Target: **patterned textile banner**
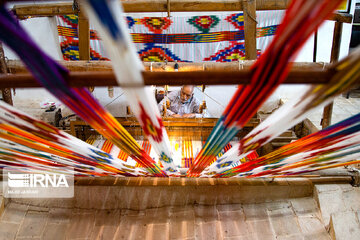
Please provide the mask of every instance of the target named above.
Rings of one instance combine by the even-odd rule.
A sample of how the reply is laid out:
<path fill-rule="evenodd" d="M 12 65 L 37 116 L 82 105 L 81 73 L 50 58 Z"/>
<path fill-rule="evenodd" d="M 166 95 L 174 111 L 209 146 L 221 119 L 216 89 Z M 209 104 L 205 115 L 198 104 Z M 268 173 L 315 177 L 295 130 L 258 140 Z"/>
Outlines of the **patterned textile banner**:
<path fill-rule="evenodd" d="M 142 61 L 149 62 L 162 62 L 166 61 L 171 62 L 175 61 L 184 62 L 197 62 L 210 61 L 225 62 L 236 61 L 245 59 L 244 36 L 244 26 L 243 13 L 235 13 L 231 14 L 219 14 L 192 16 L 158 17 L 136 17 L 129 15 L 126 18 L 127 24 L 137 51 Z M 78 17 L 75 15 L 56 16 L 58 26 L 57 26 L 62 53 L 65 60 L 79 60 L 78 41 Z M 283 16 L 284 11 L 257 11 L 257 39 L 258 55 L 268 46 Z M 95 31 L 93 26 L 90 26 L 91 30 L 90 38 L 91 54 L 91 60 L 109 60 L 109 57 L 104 48 L 103 43 Z"/>

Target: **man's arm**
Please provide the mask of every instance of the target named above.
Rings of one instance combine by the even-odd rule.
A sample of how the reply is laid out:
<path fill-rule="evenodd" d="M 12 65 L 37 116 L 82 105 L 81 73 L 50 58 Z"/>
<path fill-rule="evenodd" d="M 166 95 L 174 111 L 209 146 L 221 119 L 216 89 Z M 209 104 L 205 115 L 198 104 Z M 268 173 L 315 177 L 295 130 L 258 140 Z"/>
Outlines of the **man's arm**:
<path fill-rule="evenodd" d="M 203 115 L 199 113 L 199 109 L 200 103 L 194 96 L 194 98 L 191 103 L 190 108 L 190 112 L 192 113 L 187 114 L 185 114 L 181 117 L 188 118 L 201 118 L 202 116 Z"/>
<path fill-rule="evenodd" d="M 190 114 L 186 114 L 182 115 L 182 117 L 187 118 L 195 118 L 196 116 L 196 114 L 194 113 L 188 113 Z"/>

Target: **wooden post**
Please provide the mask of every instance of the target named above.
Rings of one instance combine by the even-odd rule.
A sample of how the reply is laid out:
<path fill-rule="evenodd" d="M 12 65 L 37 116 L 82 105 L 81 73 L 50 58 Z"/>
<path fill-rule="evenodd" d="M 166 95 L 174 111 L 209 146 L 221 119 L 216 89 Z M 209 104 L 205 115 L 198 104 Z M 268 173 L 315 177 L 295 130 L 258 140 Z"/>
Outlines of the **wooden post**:
<path fill-rule="evenodd" d="M 333 109 L 333 102 L 331 102 L 331 103 L 324 107 L 323 114 L 322 123 L 321 121 L 322 126 L 322 130 L 323 129 L 331 125 L 331 121 Z"/>
<path fill-rule="evenodd" d="M 242 1 L 243 7 L 244 23 L 245 45 L 245 55 L 247 60 L 253 60 L 257 58 L 256 39 L 256 27 L 257 23 L 256 18 L 256 0 L 244 0 L 246 1 Z"/>
<path fill-rule="evenodd" d="M 88 20 L 81 11 L 80 11 L 78 15 L 78 26 L 79 46 L 79 60 L 90 60 L 90 35 L 89 22 Z"/>
<path fill-rule="evenodd" d="M 89 21 L 86 17 L 81 10 L 80 10 L 78 14 L 78 26 L 79 46 L 79 60 L 83 60 L 90 61 L 90 34 Z M 94 86 L 88 86 L 88 90 L 91 92 L 95 91 L 94 90 Z"/>
<path fill-rule="evenodd" d="M 6 73 L 8 72 L 6 63 L 5 58 L 4 50 L 3 49 L 1 41 L 0 44 L 0 73 Z M 3 100 L 7 103 L 11 105 L 13 105 L 11 90 L 11 88 L 2 88 L 1 91 Z"/>
<path fill-rule="evenodd" d="M 341 38 L 343 23 L 341 22 L 336 21 L 335 23 L 334 30 L 333 41 L 331 53 L 331 62 L 336 62 L 339 58 L 340 48 L 341 42 Z M 322 126 L 322 130 L 323 129 L 331 125 L 331 121 L 333 109 L 333 102 L 328 105 L 324 107 L 323 114 L 322 123 L 321 121 Z"/>
<path fill-rule="evenodd" d="M 341 22 L 336 21 L 335 23 L 334 30 L 333 42 L 331 54 L 331 62 L 335 62 L 338 61 L 339 57 L 341 41 L 342 30 L 343 28 L 343 23 Z"/>

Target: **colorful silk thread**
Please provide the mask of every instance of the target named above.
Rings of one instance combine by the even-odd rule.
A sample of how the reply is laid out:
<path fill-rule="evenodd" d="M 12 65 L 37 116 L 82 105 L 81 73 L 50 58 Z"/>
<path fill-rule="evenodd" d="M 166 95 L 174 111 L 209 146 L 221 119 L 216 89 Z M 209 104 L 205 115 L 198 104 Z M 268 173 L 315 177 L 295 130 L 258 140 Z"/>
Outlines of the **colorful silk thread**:
<path fill-rule="evenodd" d="M 100 1 L 96 0 L 83 1 L 85 10 L 90 17 L 94 22 L 98 29 L 97 29 L 104 42 L 110 56 L 118 83 L 122 86 L 125 86 L 124 91 L 131 108 L 144 131 L 145 136 L 147 137 L 157 153 L 166 173 L 173 176 L 179 176 L 179 172 L 173 161 L 170 146 L 170 142 L 161 119 L 160 113 L 156 103 L 154 94 L 148 88 L 144 86 L 144 82 L 141 73 L 143 66 L 130 39 L 130 35 L 127 30 L 127 26 L 124 20 L 123 12 L 119 1 L 115 0 Z"/>
<path fill-rule="evenodd" d="M 62 101 L 67 106 L 76 113 L 104 136 L 125 151 L 140 163 L 151 174 L 155 176 L 167 176 L 150 156 L 146 154 L 126 130 L 117 122 L 115 118 L 98 103 L 85 88 L 69 88 L 66 82 L 67 70 L 61 66 L 41 51 L 6 9 L 3 5 L 0 8 L 0 38 L 5 43 L 15 52 L 16 52 L 41 85 Z"/>
<path fill-rule="evenodd" d="M 109 154 L 86 143 L 66 133 L 59 130 L 55 127 L 41 121 L 37 120 L 5 103 L 0 100 L 0 151 L 1 161 L 0 165 L 5 166 L 11 166 L 18 165 L 29 168 L 49 170 L 57 170 L 58 166 L 64 168 L 69 167 L 73 168 L 76 175 L 105 176 L 144 176 L 149 174 L 140 169 L 136 169 L 114 158 Z"/>
<path fill-rule="evenodd" d="M 236 174 L 240 176 L 250 176 L 255 177 L 287 174 L 291 175 L 313 171 L 321 168 L 348 162 L 351 163 L 360 157 L 360 113 L 320 131 L 302 138 L 292 143 L 286 145 L 273 152 L 249 162 L 240 165 L 228 171 L 221 174 L 222 177 L 227 176 L 232 176 Z"/>
<path fill-rule="evenodd" d="M 236 134 L 256 112 L 257 110 L 286 77 L 289 71 L 290 66 L 289 61 L 294 58 L 295 54 L 305 42 L 314 30 L 315 31 L 322 21 L 334 11 L 341 2 L 341 0 L 333 1 L 329 0 L 315 1 L 298 0 L 292 1 L 286 12 L 283 22 L 278 29 L 274 38 L 267 50 L 255 63 L 252 67 L 252 76 L 251 83 L 246 86 L 240 86 L 228 105 L 208 139 L 204 147 L 196 158 L 195 163 L 188 171 L 188 176 L 193 177 L 199 176 L 204 169 L 213 161 L 215 157 L 221 150 Z"/>

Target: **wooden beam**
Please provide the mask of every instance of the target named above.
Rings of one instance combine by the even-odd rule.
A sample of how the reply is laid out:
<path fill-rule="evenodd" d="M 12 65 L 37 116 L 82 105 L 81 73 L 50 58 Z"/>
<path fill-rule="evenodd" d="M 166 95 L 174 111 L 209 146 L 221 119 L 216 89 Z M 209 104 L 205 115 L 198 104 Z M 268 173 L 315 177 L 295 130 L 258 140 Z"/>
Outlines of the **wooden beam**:
<path fill-rule="evenodd" d="M 170 0 L 170 8 L 171 12 L 190 12 L 223 11 L 242 11 L 242 2 L 246 2 L 249 0 L 229 0 L 225 1 L 221 0 Z M 29 16 L 37 17 L 71 14 L 76 14 L 72 7 L 72 3 L 60 3 L 40 4 L 40 0 L 38 4 L 28 5 L 18 5 L 13 8 L 14 13 L 20 18 L 26 18 Z M 125 12 L 168 12 L 168 0 L 121 0 Z M 258 0 L 257 10 L 279 10 L 286 9 L 291 0 Z"/>
<path fill-rule="evenodd" d="M 327 19 L 330 20 L 342 23 L 347 23 L 351 24 L 352 22 L 353 16 L 351 14 L 345 13 L 334 13 Z"/>
<path fill-rule="evenodd" d="M 256 27 L 257 23 L 256 18 L 256 0 L 250 0 L 246 1 L 243 1 L 243 9 L 244 23 L 245 45 L 245 58 L 248 60 L 254 60 L 257 58 L 256 37 Z"/>
<path fill-rule="evenodd" d="M 249 0 L 229 0 L 225 1 L 221 0 L 170 0 L 171 12 L 177 12 L 212 11 L 242 11 L 242 2 L 246 2 Z M 125 12 L 167 12 L 167 0 L 122 0 L 123 5 Z M 271 10 L 286 9 L 291 0 L 258 0 L 257 10 Z"/>
<path fill-rule="evenodd" d="M 308 130 L 308 134 L 304 135 L 306 136 L 319 131 L 319 129 L 317 129 L 317 127 L 307 118 L 303 121 L 304 127 Z"/>
<path fill-rule="evenodd" d="M 195 119 L 191 119 L 187 118 L 183 119 L 177 119 L 169 117 L 169 118 L 165 117 L 164 119 L 163 117 L 163 123 L 165 127 L 209 127 L 213 128 L 216 124 L 218 122 L 218 118 L 205 118 L 200 122 Z M 116 119 L 122 126 L 126 128 L 131 127 L 141 127 L 139 123 L 135 117 L 116 117 Z M 251 118 L 249 122 L 248 127 L 252 127 L 257 126 L 260 122 L 260 120 L 256 118 Z M 72 121 L 74 126 L 86 126 L 90 125 L 88 123 L 81 120 L 76 120 L 78 121 Z"/>
<path fill-rule="evenodd" d="M 179 137 L 180 136 L 184 137 L 189 137 L 193 140 L 199 140 L 208 138 L 213 128 L 219 120 L 218 118 L 202 118 L 201 120 L 197 119 L 177 118 L 162 118 L 164 126 L 166 129 L 169 136 Z M 142 129 L 136 118 L 132 117 L 116 117 L 116 120 L 136 139 L 143 138 L 144 134 Z M 88 123 L 81 121 L 76 120 L 70 122 L 70 132 L 73 136 L 78 137 L 82 137 L 85 141 L 88 134 L 86 128 L 84 129 L 85 126 L 90 127 Z M 247 133 L 253 128 L 257 126 L 261 121 L 253 116 L 245 125 L 242 133 L 238 133 L 236 137 L 241 137 L 242 134 Z M 90 132 L 93 134 L 93 131 Z"/>
<path fill-rule="evenodd" d="M 62 65 L 68 69 L 70 71 L 112 71 L 112 66 L 110 61 L 58 61 L 58 63 Z M 17 60 L 7 60 L 6 62 L 10 72 L 15 74 L 22 73 L 27 73 L 28 71 L 27 69 L 22 62 L 23 61 Z"/>
<path fill-rule="evenodd" d="M 51 16 L 62 15 L 77 14 L 77 10 L 73 10 L 73 8 L 72 3 L 54 3 L 50 4 L 44 4 L 22 5 L 15 5 L 12 10 L 19 19 L 25 19 L 29 17 L 46 17 Z"/>
<path fill-rule="evenodd" d="M 160 71 L 153 71 L 146 71 L 142 73 L 144 79 L 145 85 L 171 85 L 176 86 L 188 84 L 194 84 L 199 85 L 203 84 L 210 85 L 225 85 L 248 84 L 251 78 L 250 63 L 243 68 L 239 68 L 238 63 L 234 64 L 209 64 L 206 68 L 201 64 L 195 64 L 194 69 L 198 67 L 206 70 L 186 71 L 182 71 L 182 63 L 179 63 L 180 67 L 178 72 L 172 71 L 166 71 L 158 65 Z M 292 84 L 300 84 L 298 83 L 312 84 L 327 83 L 330 78 L 328 69 L 324 64 L 310 63 L 294 63 L 289 75 L 285 83 Z M 109 68 L 107 71 L 70 72 L 68 80 L 70 86 L 76 87 L 85 86 L 117 86 L 115 76 Z M 31 74 L 27 73 L 0 75 L 0 87 L 15 87 L 17 88 L 40 87 Z M 167 67 L 172 66 L 168 63 Z M 187 69 L 191 69 L 189 65 Z"/>
<path fill-rule="evenodd" d="M 197 11 L 195 12 L 218 11 L 243 11 L 242 2 L 246 2 L 246 0 L 229 0 L 225 1 L 221 0 L 170 0 L 170 6 L 171 12 L 190 12 Z M 73 10 L 72 3 L 52 3 L 50 4 L 17 5 L 13 6 L 13 11 L 19 19 L 25 19 L 29 17 L 43 17 L 59 15 L 76 14 L 78 10 Z M 168 10 L 167 0 L 121 0 L 125 12 L 167 12 Z M 256 10 L 282 10 L 286 9 L 291 0 L 257 0 L 256 6 Z M 352 15 L 343 13 L 335 13 L 327 20 L 340 21 L 338 22 L 351 23 L 352 21 Z"/>
<path fill-rule="evenodd" d="M 331 57 L 330 61 L 333 63 L 338 61 L 339 57 L 341 43 L 341 39 L 343 24 L 342 22 L 335 22 L 332 47 L 331 53 Z M 333 108 L 333 102 L 324 107 L 323 113 L 323 117 L 321 122 L 322 128 L 323 129 L 331 125 L 332 116 Z"/>
<path fill-rule="evenodd" d="M 178 62 L 179 67 L 178 71 L 181 72 L 209 71 L 229 71 L 248 70 L 252 65 L 255 61 L 245 61 L 241 62 L 206 62 L 196 63 Z M 110 61 L 56 61 L 61 65 L 62 65 L 72 72 L 85 72 L 92 71 L 90 72 L 99 71 L 104 72 L 108 71 L 112 72 L 112 65 Z M 292 65 L 292 71 L 298 72 L 302 71 L 315 71 L 322 70 L 326 71 L 329 65 L 328 63 L 297 62 L 293 62 Z M 167 72 L 174 70 L 174 62 L 165 63 L 163 62 L 143 62 L 144 68 L 146 71 Z M 6 63 L 8 68 L 10 72 L 15 74 L 22 73 L 28 73 L 27 69 L 20 60 L 7 60 Z"/>

